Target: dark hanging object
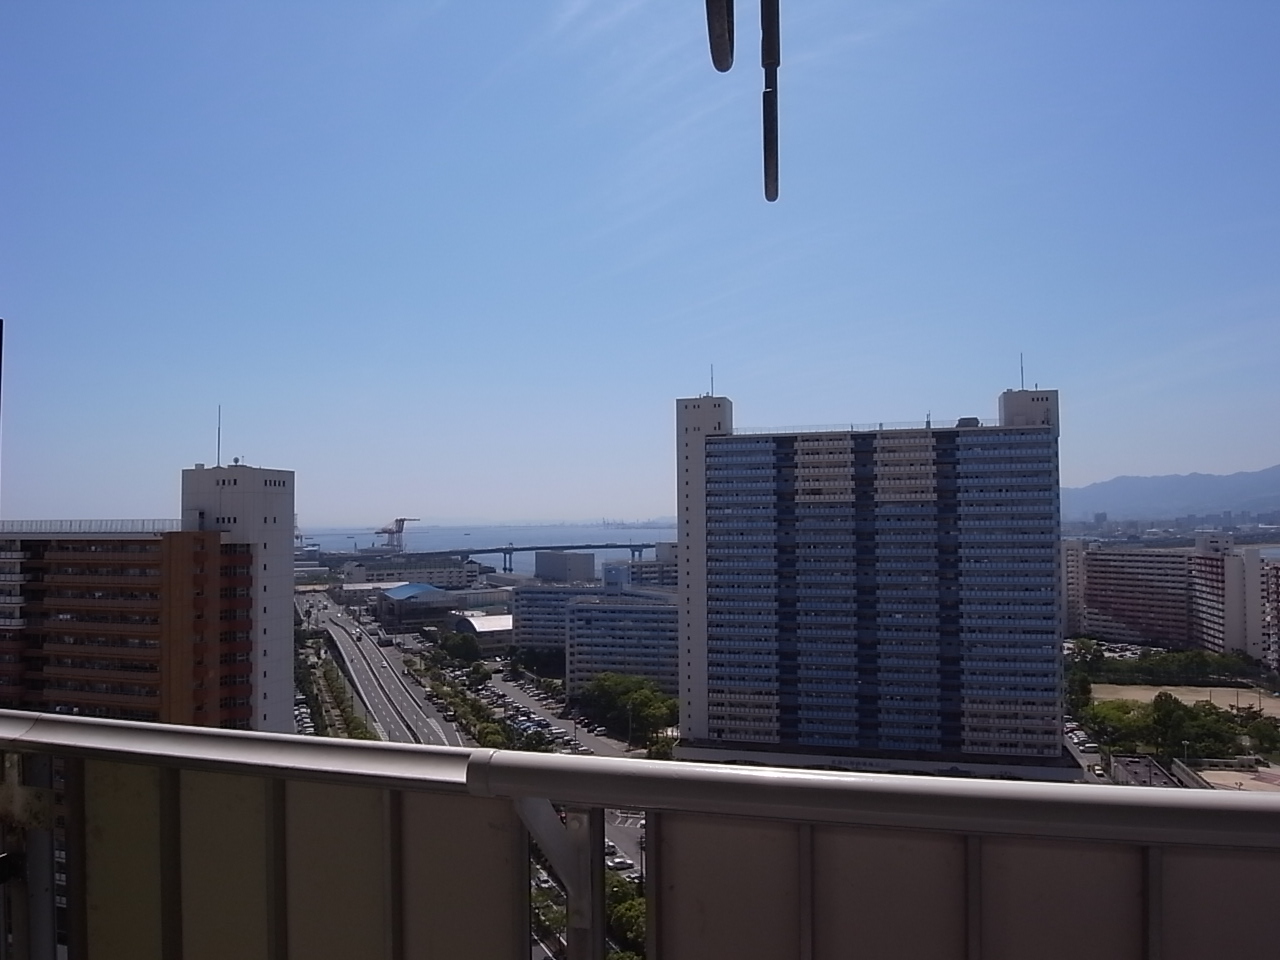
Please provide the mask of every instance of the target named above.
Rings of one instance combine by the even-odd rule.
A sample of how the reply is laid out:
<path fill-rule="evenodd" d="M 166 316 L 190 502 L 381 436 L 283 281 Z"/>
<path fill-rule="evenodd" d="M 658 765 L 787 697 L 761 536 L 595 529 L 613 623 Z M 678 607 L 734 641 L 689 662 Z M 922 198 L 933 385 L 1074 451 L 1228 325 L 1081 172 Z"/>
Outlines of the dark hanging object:
<path fill-rule="evenodd" d="M 734 27 L 733 0 L 706 0 L 706 12 L 712 62 L 717 71 L 726 72 L 732 67 L 734 52 Z"/>
<path fill-rule="evenodd" d="M 774 202 L 778 197 L 778 121 L 777 76 L 780 58 L 779 0 L 761 0 L 761 23 L 762 35 L 761 58 L 764 71 L 764 88 L 762 96 L 764 183 L 766 201 Z"/>
<path fill-rule="evenodd" d="M 779 0 L 761 0 L 761 61 L 764 72 L 764 87 L 762 99 L 764 182 L 766 200 L 772 202 L 778 198 L 778 130 L 777 73 L 780 62 L 780 31 Z M 733 0 L 705 0 L 710 48 L 713 65 L 720 72 L 728 71 L 732 67 L 734 50 L 734 21 Z"/>

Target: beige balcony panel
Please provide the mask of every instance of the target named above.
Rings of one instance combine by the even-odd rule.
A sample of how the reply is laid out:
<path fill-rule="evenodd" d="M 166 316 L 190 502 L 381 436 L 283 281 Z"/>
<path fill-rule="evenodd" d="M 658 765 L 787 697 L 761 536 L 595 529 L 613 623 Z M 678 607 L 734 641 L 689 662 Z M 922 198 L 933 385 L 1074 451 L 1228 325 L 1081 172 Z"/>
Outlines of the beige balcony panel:
<path fill-rule="evenodd" d="M 164 923 L 162 844 L 161 840 L 162 780 L 169 772 L 147 766 L 91 760 L 85 762 L 86 842 L 86 919 L 90 960 L 113 960 L 126 957 L 132 960 L 161 960 L 163 955 Z"/>
<path fill-rule="evenodd" d="M 1162 920 L 1162 960 L 1201 960 L 1214 957 L 1231 958 L 1280 957 L 1280 909 L 1276 908 L 1280 892 L 1280 860 L 1273 851 L 1267 853 L 1206 848 L 1169 847 L 1160 851 L 1159 860 L 1162 864 L 1159 912 Z"/>
<path fill-rule="evenodd" d="M 812 863 L 814 958 L 857 957 L 861 960 L 898 960 L 909 957 L 936 960 L 966 960 L 965 840 L 961 837 L 926 832 L 869 830 L 821 826 L 813 828 Z"/>
<path fill-rule="evenodd" d="M 403 849 L 404 957 L 408 960 L 444 960 L 467 957 L 513 960 L 528 956 L 530 927 L 527 907 L 529 892 L 528 839 L 511 802 L 425 792 L 403 794 Z"/>
<path fill-rule="evenodd" d="M 289 960 L 388 960 L 392 955 L 392 879 L 389 790 L 292 781 L 286 785 L 285 834 L 287 865 L 288 952 Z"/>
<path fill-rule="evenodd" d="M 995 838 L 984 838 L 980 844 L 982 960 L 1081 960 L 1134 960 L 1143 956 L 1144 924 L 1143 847 L 1122 844 L 1098 844 Z"/>
<path fill-rule="evenodd" d="M 660 860 L 658 902 L 659 956 L 664 960 L 703 960 L 712 956 L 738 960 L 800 960 L 800 855 L 802 830 L 799 824 L 679 813 L 663 813 L 656 838 Z"/>
<path fill-rule="evenodd" d="M 181 772 L 181 819 L 183 960 L 270 960 L 274 902 L 270 826 L 272 781 L 264 778 L 192 771 Z"/>

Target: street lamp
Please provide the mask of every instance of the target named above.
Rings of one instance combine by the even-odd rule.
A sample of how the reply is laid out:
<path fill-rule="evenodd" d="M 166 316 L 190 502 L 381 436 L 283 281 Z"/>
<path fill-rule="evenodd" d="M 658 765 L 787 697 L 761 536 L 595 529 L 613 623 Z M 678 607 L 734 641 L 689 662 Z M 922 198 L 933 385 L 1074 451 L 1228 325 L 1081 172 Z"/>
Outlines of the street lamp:
<path fill-rule="evenodd" d="M 1188 757 L 1189 740 L 1184 740 L 1182 741 L 1184 748 L 1184 763 L 1187 761 Z"/>

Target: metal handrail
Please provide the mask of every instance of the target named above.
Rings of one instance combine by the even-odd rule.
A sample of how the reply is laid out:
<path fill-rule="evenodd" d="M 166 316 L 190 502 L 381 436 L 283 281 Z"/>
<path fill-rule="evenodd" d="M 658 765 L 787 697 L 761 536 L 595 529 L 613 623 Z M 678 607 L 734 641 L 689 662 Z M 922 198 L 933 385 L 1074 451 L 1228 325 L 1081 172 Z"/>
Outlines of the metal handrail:
<path fill-rule="evenodd" d="M 0 710 L 0 748 L 308 780 L 373 784 L 392 788 L 463 792 L 479 797 L 542 798 L 579 806 L 698 812 L 749 817 L 1006 836 L 1280 849 L 1280 794 L 1002 781 L 740 766 L 360 742 Z"/>
<path fill-rule="evenodd" d="M 384 786 L 396 789 L 424 789 L 466 792 L 466 767 L 472 751 L 459 748 L 439 747 L 428 750 L 414 745 L 371 742 L 82 717 L 0 709 L 0 749 L 129 762 L 220 772 L 279 776 L 291 779 Z"/>
<path fill-rule="evenodd" d="M 0 535 L 35 534 L 125 534 L 174 532 L 182 530 L 182 521 L 178 519 L 67 519 L 63 520 L 0 520 Z"/>
<path fill-rule="evenodd" d="M 912 430 L 986 428 L 1001 426 L 999 419 L 979 418 L 934 417 L 928 420 L 916 421 L 828 424 L 773 427 L 733 427 L 732 436 L 748 436 L 777 434 L 875 432 L 887 430 Z M 966 422 L 964 427 L 959 426 L 962 421 Z"/>

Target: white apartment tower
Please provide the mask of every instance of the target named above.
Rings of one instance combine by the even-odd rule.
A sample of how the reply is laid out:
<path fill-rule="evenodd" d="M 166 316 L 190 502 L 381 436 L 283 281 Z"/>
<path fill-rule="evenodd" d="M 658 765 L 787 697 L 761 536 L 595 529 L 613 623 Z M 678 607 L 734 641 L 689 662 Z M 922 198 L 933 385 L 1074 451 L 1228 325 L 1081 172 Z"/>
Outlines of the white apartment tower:
<path fill-rule="evenodd" d="M 295 480 L 293 471 L 268 469 L 239 464 L 209 468 L 200 463 L 182 473 L 182 529 L 221 532 L 222 564 L 238 573 L 235 586 L 221 589 L 235 591 L 234 601 L 239 601 L 235 620 L 225 619 L 224 625 L 235 625 L 239 634 L 249 634 L 253 672 L 251 729 L 293 734 L 293 539 Z"/>
<path fill-rule="evenodd" d="M 706 437 L 732 435 L 733 425 L 732 402 L 726 397 L 703 396 L 698 398 L 678 400 L 676 417 L 679 604 L 681 732 L 685 738 L 707 740 L 707 535 Z"/>

